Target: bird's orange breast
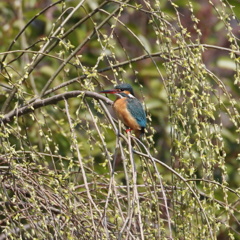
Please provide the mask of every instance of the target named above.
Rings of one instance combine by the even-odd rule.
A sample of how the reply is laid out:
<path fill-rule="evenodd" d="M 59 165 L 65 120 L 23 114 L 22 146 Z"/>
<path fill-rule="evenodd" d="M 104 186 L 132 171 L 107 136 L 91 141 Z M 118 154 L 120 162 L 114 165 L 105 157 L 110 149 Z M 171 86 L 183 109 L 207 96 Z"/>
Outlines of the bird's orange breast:
<path fill-rule="evenodd" d="M 133 130 L 141 130 L 141 128 L 135 119 L 130 113 L 127 108 L 127 103 L 126 98 L 120 98 L 122 99 L 118 99 L 114 102 L 113 107 L 114 111 L 116 112 L 117 116 L 125 125 Z"/>

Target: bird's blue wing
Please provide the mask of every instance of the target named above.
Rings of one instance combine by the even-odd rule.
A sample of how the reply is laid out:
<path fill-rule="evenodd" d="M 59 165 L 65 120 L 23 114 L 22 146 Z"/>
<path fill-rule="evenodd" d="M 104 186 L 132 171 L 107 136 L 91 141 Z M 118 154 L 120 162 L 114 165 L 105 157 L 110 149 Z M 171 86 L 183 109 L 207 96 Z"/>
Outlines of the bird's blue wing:
<path fill-rule="evenodd" d="M 127 99 L 128 102 L 127 107 L 127 108 L 130 113 L 136 120 L 140 127 L 141 127 L 145 128 L 146 126 L 147 121 L 146 120 L 146 115 L 142 105 L 140 101 L 135 98 L 131 99 Z"/>

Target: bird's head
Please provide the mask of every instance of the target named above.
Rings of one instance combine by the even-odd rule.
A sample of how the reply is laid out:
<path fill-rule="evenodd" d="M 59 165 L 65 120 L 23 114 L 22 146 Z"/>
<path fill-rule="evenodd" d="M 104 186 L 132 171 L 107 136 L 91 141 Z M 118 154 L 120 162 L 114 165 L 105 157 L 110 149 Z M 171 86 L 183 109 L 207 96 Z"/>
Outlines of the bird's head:
<path fill-rule="evenodd" d="M 100 93 L 103 93 L 114 94 L 121 98 L 123 97 L 127 97 L 134 98 L 134 94 L 133 89 L 131 85 L 126 83 L 121 83 L 123 84 L 120 84 L 114 87 L 114 89 L 100 91 Z"/>

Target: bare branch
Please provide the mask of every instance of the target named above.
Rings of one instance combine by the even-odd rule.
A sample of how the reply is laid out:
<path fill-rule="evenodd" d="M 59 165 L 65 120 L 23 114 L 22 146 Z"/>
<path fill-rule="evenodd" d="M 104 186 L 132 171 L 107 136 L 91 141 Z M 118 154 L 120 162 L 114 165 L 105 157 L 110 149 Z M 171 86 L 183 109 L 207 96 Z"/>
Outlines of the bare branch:
<path fill-rule="evenodd" d="M 28 105 L 29 106 L 20 107 L 13 110 L 7 114 L 3 116 L 0 120 L 0 122 L 5 123 L 11 122 L 12 121 L 14 117 L 18 117 L 32 112 L 36 109 L 49 105 L 55 104 L 62 100 L 76 97 L 80 95 L 86 96 L 87 97 L 91 97 L 95 99 L 101 100 L 110 105 L 112 104 L 112 101 L 106 97 L 102 95 L 95 92 L 85 91 L 71 91 L 65 93 L 59 94 L 42 100 L 38 100 L 33 103 Z"/>

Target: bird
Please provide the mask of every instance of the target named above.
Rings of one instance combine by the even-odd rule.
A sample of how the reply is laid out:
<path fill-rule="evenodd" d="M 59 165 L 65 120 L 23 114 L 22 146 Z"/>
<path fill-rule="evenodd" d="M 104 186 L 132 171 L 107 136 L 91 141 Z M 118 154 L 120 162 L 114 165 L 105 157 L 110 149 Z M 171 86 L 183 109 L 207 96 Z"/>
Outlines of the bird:
<path fill-rule="evenodd" d="M 141 139 L 144 133 L 147 124 L 146 115 L 143 106 L 139 100 L 135 97 L 132 86 L 131 85 L 126 83 L 122 83 L 114 87 L 114 89 L 100 91 L 100 93 L 113 94 L 115 94 L 117 98 L 114 102 L 113 105 L 113 109 L 115 112 L 117 116 L 124 124 L 127 128 L 126 132 L 133 130 L 137 138 Z"/>

